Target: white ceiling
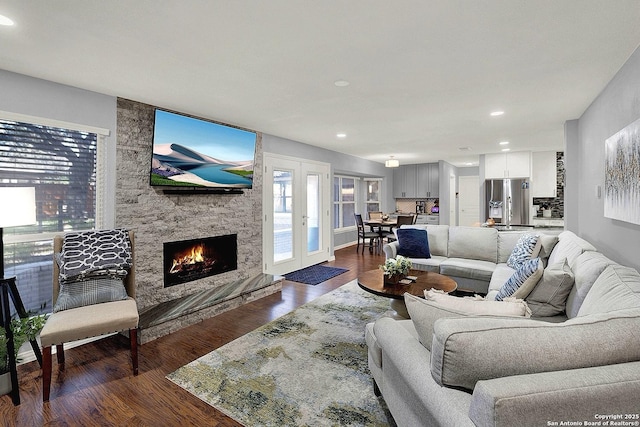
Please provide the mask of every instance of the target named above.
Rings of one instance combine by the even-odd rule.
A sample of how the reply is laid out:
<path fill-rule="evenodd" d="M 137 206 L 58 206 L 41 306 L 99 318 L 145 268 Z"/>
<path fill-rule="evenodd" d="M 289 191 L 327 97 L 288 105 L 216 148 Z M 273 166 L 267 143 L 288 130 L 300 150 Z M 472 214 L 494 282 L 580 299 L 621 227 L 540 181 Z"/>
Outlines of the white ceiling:
<path fill-rule="evenodd" d="M 508 140 L 512 150 L 563 150 L 563 122 L 579 117 L 640 44 L 640 0 L 239 0 L 107 0 L 0 0 L 0 12 L 17 22 L 14 27 L 0 27 L 0 65 L 2 69 L 159 106 L 382 162 L 392 154 L 404 164 L 446 160 L 456 165 L 477 161 L 479 154 L 500 151 L 499 141 Z M 334 86 L 336 80 L 349 80 L 347 88 Z M 502 117 L 489 117 L 494 110 L 506 111 Z M 335 137 L 338 131 L 348 134 L 344 141 Z"/>

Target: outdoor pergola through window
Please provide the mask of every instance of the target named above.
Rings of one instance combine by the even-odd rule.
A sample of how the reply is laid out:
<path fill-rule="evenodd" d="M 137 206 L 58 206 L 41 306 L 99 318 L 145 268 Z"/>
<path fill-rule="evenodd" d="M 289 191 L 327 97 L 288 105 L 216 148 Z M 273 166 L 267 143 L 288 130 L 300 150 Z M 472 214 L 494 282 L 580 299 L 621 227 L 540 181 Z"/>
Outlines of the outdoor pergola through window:
<path fill-rule="evenodd" d="M 67 231 L 93 229 L 96 225 L 96 157 L 99 136 L 95 133 L 0 119 L 0 187 L 35 187 L 37 225 L 4 228 L 4 249 L 5 277 L 16 276 L 20 294 L 27 310 L 38 314 L 52 311 L 52 239 L 55 234 Z M 11 209 L 11 200 L 2 200 L 3 209 Z"/>

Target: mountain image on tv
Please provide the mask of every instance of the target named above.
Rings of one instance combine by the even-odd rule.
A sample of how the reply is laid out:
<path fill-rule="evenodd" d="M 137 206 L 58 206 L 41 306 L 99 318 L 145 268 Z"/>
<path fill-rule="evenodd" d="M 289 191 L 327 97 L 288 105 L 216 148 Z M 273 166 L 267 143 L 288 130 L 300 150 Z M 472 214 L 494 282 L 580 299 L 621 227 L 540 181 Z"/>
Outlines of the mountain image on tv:
<path fill-rule="evenodd" d="M 253 175 L 253 160 L 237 161 L 222 160 L 202 154 L 178 144 L 172 143 L 154 146 L 152 162 L 152 185 L 178 185 L 182 184 L 190 186 L 246 188 L 251 187 Z"/>
<path fill-rule="evenodd" d="M 178 186 L 232 188 L 252 188 L 256 133 L 157 109 L 155 119 L 153 149 L 150 184 L 158 186 Z"/>

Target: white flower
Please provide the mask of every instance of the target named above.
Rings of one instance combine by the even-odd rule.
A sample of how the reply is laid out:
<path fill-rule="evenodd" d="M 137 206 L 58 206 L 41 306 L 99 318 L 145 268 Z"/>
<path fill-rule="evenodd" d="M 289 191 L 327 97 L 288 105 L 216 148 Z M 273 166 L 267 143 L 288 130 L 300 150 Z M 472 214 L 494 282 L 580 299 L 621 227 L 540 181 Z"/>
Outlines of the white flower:
<path fill-rule="evenodd" d="M 385 275 L 389 276 L 397 274 L 406 275 L 412 267 L 412 262 L 408 258 L 398 255 L 395 259 L 391 258 L 386 260 L 384 265 L 380 265 L 379 268 L 383 271 Z"/>

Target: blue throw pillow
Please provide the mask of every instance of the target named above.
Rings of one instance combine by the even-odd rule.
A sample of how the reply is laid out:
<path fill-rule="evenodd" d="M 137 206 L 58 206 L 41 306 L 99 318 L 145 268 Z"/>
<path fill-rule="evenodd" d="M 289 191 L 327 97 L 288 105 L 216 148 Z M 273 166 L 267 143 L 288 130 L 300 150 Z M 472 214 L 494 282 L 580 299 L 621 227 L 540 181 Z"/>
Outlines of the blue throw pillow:
<path fill-rule="evenodd" d="M 427 231 L 423 229 L 400 228 L 396 230 L 398 241 L 398 249 L 397 254 L 407 257 L 416 258 L 431 258 L 427 233 Z"/>
<path fill-rule="evenodd" d="M 526 298 L 536 285 L 542 276 L 544 271 L 540 258 L 535 258 L 526 261 L 520 266 L 500 289 L 495 298 L 496 301 L 502 301 L 503 299 L 511 296 L 522 299 Z"/>

